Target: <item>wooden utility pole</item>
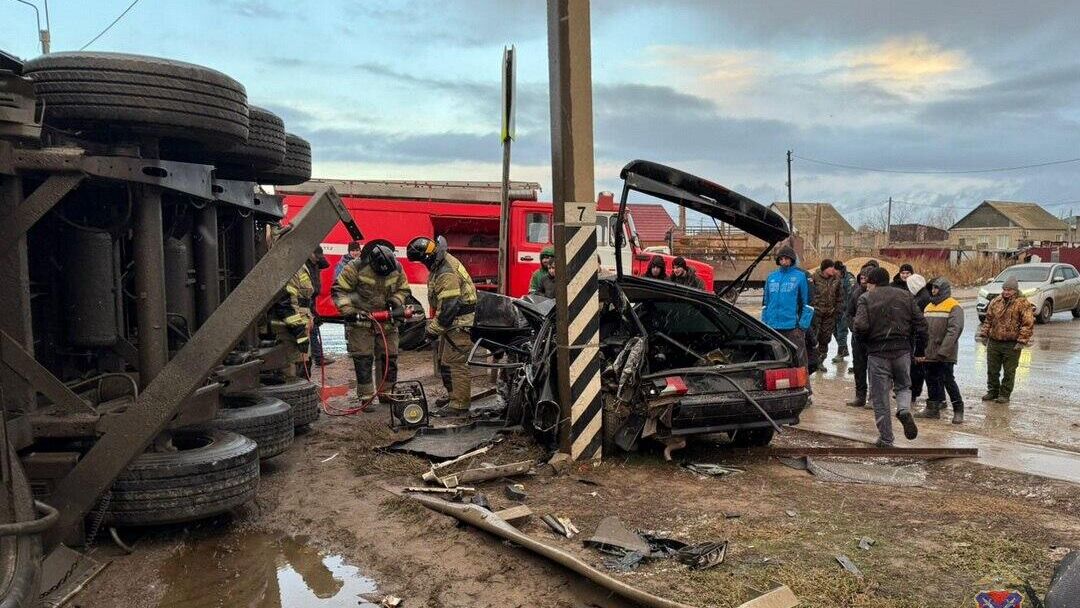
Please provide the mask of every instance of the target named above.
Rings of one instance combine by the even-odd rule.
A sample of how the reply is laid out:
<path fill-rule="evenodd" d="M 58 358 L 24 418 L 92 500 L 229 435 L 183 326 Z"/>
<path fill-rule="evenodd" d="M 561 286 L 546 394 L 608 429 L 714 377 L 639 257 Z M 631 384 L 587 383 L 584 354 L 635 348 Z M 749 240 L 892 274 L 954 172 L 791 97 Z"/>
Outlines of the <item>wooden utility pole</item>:
<path fill-rule="evenodd" d="M 589 0 L 548 0 L 548 31 L 553 200 L 555 229 L 556 273 L 556 346 L 557 352 L 560 450 L 577 460 L 600 459 L 602 452 L 602 414 L 600 394 L 599 313 L 596 243 L 596 208 L 594 186 L 590 29 Z"/>
<path fill-rule="evenodd" d="M 786 158 L 787 164 L 787 179 L 786 183 L 788 196 L 788 211 L 789 229 L 793 237 L 795 233 L 793 214 L 792 179 L 792 172 L 791 168 L 792 164 L 792 151 L 788 149 Z"/>
<path fill-rule="evenodd" d="M 891 242 L 891 216 L 892 204 L 893 200 L 891 195 L 888 200 L 887 215 L 886 230 L 885 238 L 886 236 L 886 243 L 888 246 Z"/>
<path fill-rule="evenodd" d="M 512 45 L 504 50 L 502 65 L 502 116 L 501 139 L 503 146 L 500 225 L 499 230 L 498 275 L 498 290 L 501 295 L 509 293 L 508 267 L 510 209 L 509 190 L 511 150 L 511 143 L 515 135 L 515 125 L 516 65 L 515 49 Z"/>

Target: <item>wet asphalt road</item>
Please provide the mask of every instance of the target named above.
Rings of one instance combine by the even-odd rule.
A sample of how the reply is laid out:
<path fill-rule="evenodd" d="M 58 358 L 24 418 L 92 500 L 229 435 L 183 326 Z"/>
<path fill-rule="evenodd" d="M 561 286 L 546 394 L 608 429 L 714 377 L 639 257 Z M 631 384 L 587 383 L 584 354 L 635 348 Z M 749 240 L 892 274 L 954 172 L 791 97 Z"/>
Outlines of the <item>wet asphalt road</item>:
<path fill-rule="evenodd" d="M 1057 447 L 1080 452 L 1080 320 L 1074 320 L 1070 313 L 1056 314 L 1046 325 L 1036 325 L 1032 347 L 1023 351 L 1016 374 L 1016 382 L 1009 406 L 983 402 L 979 399 L 986 391 L 986 347 L 974 340 L 979 322 L 973 302 L 965 302 L 965 328 L 960 340 L 959 360 L 954 372 L 965 401 L 965 424 L 955 430 L 1003 439 L 1012 439 Z M 847 410 L 856 415 L 860 411 L 845 407 L 842 402 L 854 394 L 854 378 L 848 372 L 848 362 L 836 364 L 826 361 L 827 372 L 815 374 L 812 382 L 823 398 L 815 398 L 815 405 Z M 836 354 L 837 343 L 832 341 L 829 358 Z M 919 406 L 923 404 L 926 395 L 924 390 Z"/>

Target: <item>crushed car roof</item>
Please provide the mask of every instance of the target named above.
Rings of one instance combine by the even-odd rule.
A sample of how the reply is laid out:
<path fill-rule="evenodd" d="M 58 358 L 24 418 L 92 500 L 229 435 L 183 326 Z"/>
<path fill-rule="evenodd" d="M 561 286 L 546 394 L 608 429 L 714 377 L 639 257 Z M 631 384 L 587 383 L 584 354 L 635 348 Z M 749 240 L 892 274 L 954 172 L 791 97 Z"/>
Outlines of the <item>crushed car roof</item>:
<path fill-rule="evenodd" d="M 694 210 L 729 224 L 771 244 L 788 238 L 789 232 L 784 217 L 751 199 L 708 180 L 662 164 L 643 160 L 633 160 L 620 171 L 620 176 L 629 188 Z"/>

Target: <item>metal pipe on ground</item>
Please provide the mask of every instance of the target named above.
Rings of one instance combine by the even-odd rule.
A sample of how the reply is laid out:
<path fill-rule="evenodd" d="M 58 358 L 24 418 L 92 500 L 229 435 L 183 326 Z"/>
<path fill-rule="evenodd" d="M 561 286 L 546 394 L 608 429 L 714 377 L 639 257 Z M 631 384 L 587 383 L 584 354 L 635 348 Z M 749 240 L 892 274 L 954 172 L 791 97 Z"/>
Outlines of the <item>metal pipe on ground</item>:
<path fill-rule="evenodd" d="M 518 545 L 559 564 L 616 594 L 648 608 L 696 608 L 691 605 L 659 597 L 631 586 L 596 569 L 570 554 L 525 535 L 490 511 L 477 505 L 465 503 L 452 503 L 435 497 L 410 495 L 412 499 L 435 511 L 452 517 Z M 782 586 L 744 604 L 740 608 L 764 607 L 779 608 L 792 608 L 798 604 L 798 600 L 786 586 Z"/>
<path fill-rule="evenodd" d="M 218 228 L 218 208 L 211 202 L 196 213 L 193 241 L 196 277 L 196 302 L 197 326 L 202 326 L 220 303 L 219 245 Z"/>

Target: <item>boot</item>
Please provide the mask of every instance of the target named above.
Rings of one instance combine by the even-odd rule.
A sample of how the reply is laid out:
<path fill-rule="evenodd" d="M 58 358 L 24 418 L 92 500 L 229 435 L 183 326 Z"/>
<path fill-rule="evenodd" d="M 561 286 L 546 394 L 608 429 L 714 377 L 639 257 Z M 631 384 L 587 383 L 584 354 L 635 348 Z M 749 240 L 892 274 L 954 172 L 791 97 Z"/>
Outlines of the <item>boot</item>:
<path fill-rule="evenodd" d="M 846 405 L 852 407 L 861 408 L 866 406 L 866 398 L 864 397 L 856 396 L 853 400 L 846 402 Z"/>
<path fill-rule="evenodd" d="M 1005 394 L 1000 394 L 994 401 L 995 403 L 1000 404 L 1008 404 L 1010 401 L 1010 396 Z"/>
<path fill-rule="evenodd" d="M 837 363 L 845 361 L 846 357 L 847 357 L 847 353 L 839 353 L 831 359 L 832 362 Z"/>
<path fill-rule="evenodd" d="M 986 402 L 993 401 L 997 400 L 999 394 L 991 392 L 988 392 L 982 396 L 981 400 Z"/>
<path fill-rule="evenodd" d="M 953 409 L 953 417 L 951 423 L 958 425 L 964 423 L 964 406 L 961 402 L 961 404 L 954 404 Z"/>
<path fill-rule="evenodd" d="M 941 410 L 943 406 L 943 402 L 931 401 L 927 400 L 925 409 L 916 413 L 915 418 L 936 419 L 940 418 Z"/>
<path fill-rule="evenodd" d="M 902 410 L 897 412 L 896 417 L 901 423 L 903 427 L 905 437 L 909 440 L 917 439 L 918 431 L 914 418 L 908 410 Z"/>

